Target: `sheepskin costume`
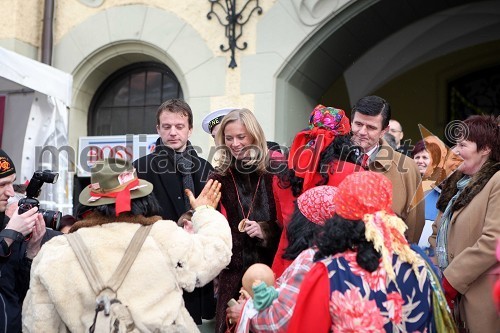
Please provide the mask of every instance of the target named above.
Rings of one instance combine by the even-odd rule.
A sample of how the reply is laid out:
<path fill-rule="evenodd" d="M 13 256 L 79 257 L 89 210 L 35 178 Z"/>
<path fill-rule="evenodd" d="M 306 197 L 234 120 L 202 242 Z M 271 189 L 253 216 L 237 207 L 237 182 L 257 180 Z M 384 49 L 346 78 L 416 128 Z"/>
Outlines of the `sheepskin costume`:
<path fill-rule="evenodd" d="M 140 332 L 199 332 L 198 328 L 184 306 L 182 295 L 184 290 L 190 291 L 211 281 L 230 262 L 232 242 L 230 229 L 226 218 L 214 209 L 204 208 L 194 213 L 192 220 L 195 234 L 190 234 L 172 221 L 158 221 L 159 217 L 147 218 L 139 216 L 120 216 L 121 223 L 95 214 L 74 225 L 73 231 L 80 234 L 90 251 L 90 255 L 105 282 L 115 270 L 136 230 L 142 225 L 154 224 L 139 253 L 117 293 L 117 298 L 129 307 L 137 328 Z M 58 236 L 45 244 L 33 262 L 31 273 L 30 289 L 23 304 L 23 332 L 87 332 L 93 322 L 96 297 L 93 292 L 78 261 L 65 236 Z"/>

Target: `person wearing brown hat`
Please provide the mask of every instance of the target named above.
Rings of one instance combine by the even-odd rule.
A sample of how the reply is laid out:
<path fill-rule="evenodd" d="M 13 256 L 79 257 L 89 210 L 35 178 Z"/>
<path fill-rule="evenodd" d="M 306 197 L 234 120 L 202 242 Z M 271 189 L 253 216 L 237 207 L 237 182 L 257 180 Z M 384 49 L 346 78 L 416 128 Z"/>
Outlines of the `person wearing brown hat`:
<path fill-rule="evenodd" d="M 14 210 L 10 219 L 5 213 L 9 198 L 15 195 L 13 185 L 16 178 L 16 172 L 14 164 L 6 152 L 0 149 L 0 220 L 1 224 L 0 241 L 0 332 L 21 332 L 21 304 L 28 287 L 29 276 L 31 261 L 38 252 L 46 234 L 45 224 L 43 218 L 36 207 L 30 209 L 22 214 L 18 214 L 18 209 Z"/>
<path fill-rule="evenodd" d="M 182 296 L 183 290 L 190 291 L 209 282 L 229 263 L 231 256 L 231 235 L 227 220 L 214 208 L 220 200 L 220 183 L 209 181 L 196 199 L 188 189 L 186 194 L 194 211 L 192 219 L 194 234 L 189 233 L 172 221 L 160 220 L 158 203 L 153 193 L 153 185 L 149 182 L 138 178 L 135 170 L 130 162 L 120 159 L 109 158 L 97 163 L 91 170 L 91 184 L 80 193 L 79 200 L 81 205 L 77 210 L 78 221 L 73 225 L 69 235 L 55 238 L 44 246 L 33 264 L 30 288 L 23 306 L 23 332 L 87 332 L 94 319 L 96 297 L 68 241 L 72 234 L 78 234 L 89 249 L 88 256 L 98 269 L 103 281 L 107 281 L 116 269 L 135 233 L 142 226 L 151 226 L 135 260 L 117 291 L 117 298 L 129 308 L 137 330 L 141 332 L 198 332 L 197 326 L 185 307 Z"/>

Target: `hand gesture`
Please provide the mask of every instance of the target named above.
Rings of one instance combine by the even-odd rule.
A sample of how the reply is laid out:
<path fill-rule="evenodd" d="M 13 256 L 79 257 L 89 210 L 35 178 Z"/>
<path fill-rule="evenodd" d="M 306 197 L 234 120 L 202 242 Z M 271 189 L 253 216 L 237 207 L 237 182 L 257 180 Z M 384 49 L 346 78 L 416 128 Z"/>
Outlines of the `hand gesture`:
<path fill-rule="evenodd" d="M 38 218 L 38 207 L 34 207 L 29 210 L 19 215 L 17 210 L 15 210 L 5 229 L 11 229 L 20 233 L 25 236 L 31 233 L 33 229 Z"/>
<path fill-rule="evenodd" d="M 226 309 L 226 315 L 229 320 L 230 323 L 238 323 L 241 314 L 245 303 L 247 301 L 243 300 L 238 300 L 238 304 L 231 306 Z"/>
<path fill-rule="evenodd" d="M 42 214 L 37 214 L 37 218 L 29 240 L 27 245 L 26 254 L 26 258 L 32 259 L 36 256 L 40 249 L 42 240 L 46 232 L 45 222 L 43 218 Z"/>
<path fill-rule="evenodd" d="M 195 198 L 192 192 L 188 189 L 184 190 L 189 199 L 192 208 L 195 209 L 198 207 L 206 205 L 210 206 L 214 208 L 218 205 L 221 197 L 220 188 L 221 190 L 221 184 L 217 181 L 210 179 L 206 184 L 203 189 L 199 196 Z"/>
<path fill-rule="evenodd" d="M 255 221 L 247 220 L 245 224 L 245 228 L 244 229 L 247 234 L 252 238 L 257 237 L 261 239 L 265 239 L 264 238 L 260 224 Z"/>

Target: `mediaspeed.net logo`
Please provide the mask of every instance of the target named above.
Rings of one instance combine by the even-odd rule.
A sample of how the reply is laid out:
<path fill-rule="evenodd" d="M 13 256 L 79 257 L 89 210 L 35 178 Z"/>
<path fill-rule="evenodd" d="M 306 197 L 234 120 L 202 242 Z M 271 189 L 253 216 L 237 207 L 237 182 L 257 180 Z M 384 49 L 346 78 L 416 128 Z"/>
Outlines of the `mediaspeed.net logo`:
<path fill-rule="evenodd" d="M 82 150 L 79 157 L 77 150 L 70 146 L 55 147 L 51 146 L 42 146 L 36 147 L 35 155 L 36 159 L 35 169 L 47 169 L 47 165 L 51 166 L 51 170 L 57 172 L 64 171 L 75 172 L 80 169 L 88 173 L 96 160 L 106 157 L 118 157 L 134 160 L 133 151 L 137 148 L 141 155 L 150 154 L 155 148 L 151 146 L 146 146 L 144 142 L 140 142 L 136 148 L 133 143 L 129 145 L 106 148 L 89 146 Z M 259 147 L 254 146 L 247 147 L 249 156 L 263 156 L 269 162 L 270 172 L 278 174 L 289 166 L 287 162 L 296 160 L 307 161 L 305 164 L 293 163 L 295 167 L 299 168 L 298 172 L 305 171 L 314 172 L 318 170 L 312 170 L 318 165 L 317 160 L 321 158 L 321 152 L 311 151 L 308 145 L 294 151 L 296 156 L 289 156 L 289 148 L 285 146 L 280 146 L 281 155 L 269 150 L 266 156 L 261 154 Z M 435 181 L 434 186 L 439 186 L 458 168 L 463 161 L 452 149 L 444 143 L 442 139 L 419 123 L 419 130 L 426 146 L 437 145 L 440 151 L 440 160 L 436 167 L 442 171 L 443 176 Z M 452 121 L 445 126 L 444 137 L 447 142 L 454 144 L 468 137 L 468 127 L 461 121 Z M 211 146 L 206 154 L 200 146 L 192 146 L 194 152 L 198 155 L 207 156 L 207 160 L 217 163 L 217 156 L 225 151 L 225 146 Z M 377 156 L 377 161 L 392 161 L 394 150 L 381 148 Z M 343 147 L 339 155 L 346 157 L 360 154 L 358 149 L 351 147 Z M 416 192 L 413 198 L 411 209 L 426 198 L 422 192 Z M 331 169 L 331 165 L 322 165 L 320 172 L 341 172 L 342 164 L 338 164 L 335 169 Z M 404 162 L 405 157 L 402 155 L 396 166 L 400 173 L 408 172 Z M 178 172 L 176 165 L 165 165 L 164 172 Z M 414 148 L 411 144 L 411 140 L 405 140 L 403 147 L 411 152 Z M 189 170 L 194 173 L 200 170 Z M 66 163 L 60 163 L 63 159 Z M 243 173 L 247 170 L 239 170 Z M 248 172 L 254 169 L 250 168 Z M 374 171 L 378 171 L 375 167 Z"/>

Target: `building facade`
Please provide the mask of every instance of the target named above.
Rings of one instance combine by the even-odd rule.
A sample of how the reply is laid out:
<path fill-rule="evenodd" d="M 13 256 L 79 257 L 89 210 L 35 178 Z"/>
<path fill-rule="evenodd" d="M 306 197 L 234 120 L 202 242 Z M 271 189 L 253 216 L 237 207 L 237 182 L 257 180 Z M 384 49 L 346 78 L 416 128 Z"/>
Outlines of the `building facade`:
<path fill-rule="evenodd" d="M 247 49 L 235 51 L 236 68 L 229 68 L 230 53 L 220 50 L 228 45 L 224 28 L 215 17 L 206 18 L 215 0 L 47 0 L 43 1 L 3 0 L 0 15 L 0 46 L 39 61 L 47 51 L 47 24 L 51 23 L 50 65 L 73 76 L 72 101 L 69 109 L 68 143 L 76 149 L 79 137 L 93 135 L 156 133 L 152 115 L 162 99 L 177 96 L 187 100 L 194 112 L 195 128 L 191 140 L 206 155 L 213 143 L 201 129 L 201 119 L 213 109 L 229 106 L 242 106 L 254 111 L 268 138 L 281 144 L 289 144 L 295 133 L 305 126 L 309 112 L 317 103 L 349 109 L 360 97 L 373 93 L 382 96 L 392 104 L 394 116 L 403 124 L 406 137 L 419 139 L 418 122 L 439 136 L 444 137 L 447 123 L 465 113 L 486 110 L 498 113 L 498 102 L 488 102 L 487 97 L 496 93 L 480 91 L 480 85 L 490 81 L 490 90 L 496 87 L 491 81 L 500 75 L 500 1 L 442 0 L 249 0 L 248 7 L 261 6 L 262 14 L 253 12 L 244 26 L 238 44 L 247 43 Z M 54 5 L 52 15 L 45 10 L 47 3 Z M 236 0 L 238 10 L 248 1 Z M 482 99 L 476 96 L 481 93 L 487 95 Z"/>

